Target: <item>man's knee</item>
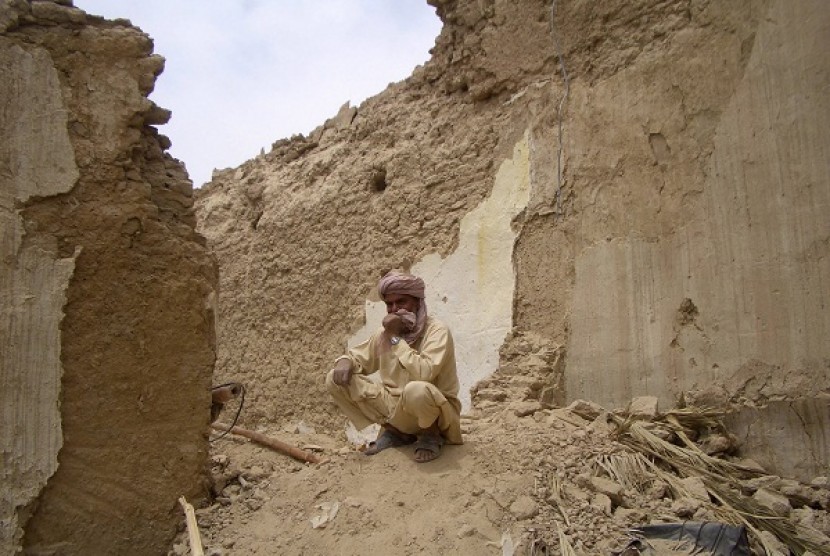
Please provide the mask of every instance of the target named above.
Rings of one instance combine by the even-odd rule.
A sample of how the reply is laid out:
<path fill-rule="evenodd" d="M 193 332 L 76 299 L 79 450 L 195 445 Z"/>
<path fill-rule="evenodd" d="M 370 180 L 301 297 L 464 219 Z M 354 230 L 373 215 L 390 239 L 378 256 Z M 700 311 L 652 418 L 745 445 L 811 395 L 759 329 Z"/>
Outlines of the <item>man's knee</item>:
<path fill-rule="evenodd" d="M 334 368 L 327 373 L 325 380 L 325 385 L 327 392 L 332 393 L 338 391 L 341 387 L 334 382 Z"/>
<path fill-rule="evenodd" d="M 423 381 L 412 381 L 407 383 L 402 392 L 402 397 L 406 405 L 412 407 L 419 407 L 431 403 L 433 400 L 431 389 L 435 387 L 430 383 Z"/>

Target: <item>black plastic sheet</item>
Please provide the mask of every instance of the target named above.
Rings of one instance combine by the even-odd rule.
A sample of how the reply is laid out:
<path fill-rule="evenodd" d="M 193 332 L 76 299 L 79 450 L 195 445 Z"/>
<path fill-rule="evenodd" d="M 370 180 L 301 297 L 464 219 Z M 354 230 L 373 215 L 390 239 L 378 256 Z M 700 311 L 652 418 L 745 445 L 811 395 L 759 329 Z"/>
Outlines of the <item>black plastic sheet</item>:
<path fill-rule="evenodd" d="M 639 537 L 645 539 L 655 539 L 684 541 L 690 545 L 690 553 L 697 554 L 710 554 L 714 556 L 752 556 L 745 527 L 738 527 L 716 522 L 684 522 L 680 523 L 657 524 L 645 525 L 631 531 Z"/>

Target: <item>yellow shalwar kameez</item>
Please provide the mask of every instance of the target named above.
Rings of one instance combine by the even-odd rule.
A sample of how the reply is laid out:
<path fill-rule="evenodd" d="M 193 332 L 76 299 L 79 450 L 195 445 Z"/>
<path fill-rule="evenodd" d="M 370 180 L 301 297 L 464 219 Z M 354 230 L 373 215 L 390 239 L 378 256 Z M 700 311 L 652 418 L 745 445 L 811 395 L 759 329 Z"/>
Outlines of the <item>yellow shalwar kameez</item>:
<path fill-rule="evenodd" d="M 389 424 L 404 433 L 415 434 L 431 425 L 437 420 L 442 435 L 449 444 L 461 444 L 460 414 L 461 404 L 457 397 L 459 388 L 452 335 L 445 325 L 432 317 L 428 317 L 423 336 L 411 346 L 403 339 L 396 345 L 390 345 L 378 355 L 378 341 L 389 342 L 381 327 L 366 341 L 348 350 L 347 354 L 337 359 L 347 358 L 351 361 L 353 374 L 348 385 L 340 386 L 333 382 L 333 371 L 328 372 L 326 385 L 335 402 L 359 430 L 373 423 Z M 379 383 L 366 376 L 378 372 Z"/>

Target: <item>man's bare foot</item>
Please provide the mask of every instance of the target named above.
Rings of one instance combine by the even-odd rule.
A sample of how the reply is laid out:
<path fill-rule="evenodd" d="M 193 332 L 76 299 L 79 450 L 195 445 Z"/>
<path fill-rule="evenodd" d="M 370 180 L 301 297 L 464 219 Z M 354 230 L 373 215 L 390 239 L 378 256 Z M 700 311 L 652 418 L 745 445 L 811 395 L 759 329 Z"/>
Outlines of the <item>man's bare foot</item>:
<path fill-rule="evenodd" d="M 439 434 L 430 432 L 418 436 L 415 446 L 414 458 L 416 462 L 421 463 L 432 461 L 439 457 L 441 448 L 444 442 L 443 437 Z"/>

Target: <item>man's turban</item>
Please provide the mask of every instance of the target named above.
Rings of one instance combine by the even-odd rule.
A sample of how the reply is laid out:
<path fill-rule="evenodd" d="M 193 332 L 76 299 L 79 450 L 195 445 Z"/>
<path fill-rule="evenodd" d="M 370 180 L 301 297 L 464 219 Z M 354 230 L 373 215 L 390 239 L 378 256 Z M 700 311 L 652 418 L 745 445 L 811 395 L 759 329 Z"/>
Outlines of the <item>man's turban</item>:
<path fill-rule="evenodd" d="M 417 276 L 391 271 L 384 276 L 378 283 L 378 291 L 382 299 L 388 294 L 408 295 L 420 299 L 424 299 L 425 295 L 425 285 L 423 280 Z"/>
<path fill-rule="evenodd" d="M 410 327 L 410 331 L 402 336 L 409 345 L 413 345 L 423 334 L 426 326 L 427 316 L 427 308 L 425 298 L 425 285 L 422 279 L 414 275 L 391 271 L 381 278 L 378 284 L 378 292 L 383 300 L 387 294 L 409 295 L 420 300 L 419 306 L 416 316 L 409 313 L 400 315 Z"/>

